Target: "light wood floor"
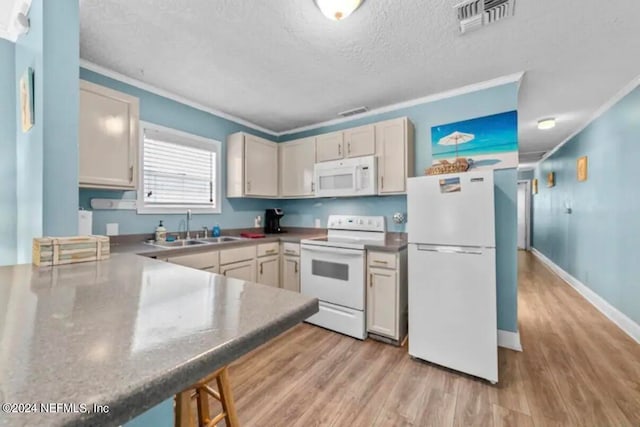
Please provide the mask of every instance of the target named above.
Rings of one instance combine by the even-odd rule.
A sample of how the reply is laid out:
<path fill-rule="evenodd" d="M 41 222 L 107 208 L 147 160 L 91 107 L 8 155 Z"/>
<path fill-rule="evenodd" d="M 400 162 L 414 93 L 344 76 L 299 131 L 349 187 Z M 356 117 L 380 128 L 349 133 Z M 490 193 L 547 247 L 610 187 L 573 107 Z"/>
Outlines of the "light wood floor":
<path fill-rule="evenodd" d="M 243 426 L 508 426 L 640 426 L 640 347 L 529 253 L 519 252 L 519 322 L 524 353 L 499 349 L 500 381 L 498 386 L 409 358 L 406 348 L 398 348 L 368 340 L 362 342 L 306 324 L 297 327 L 236 362 L 230 372 L 239 415 Z"/>

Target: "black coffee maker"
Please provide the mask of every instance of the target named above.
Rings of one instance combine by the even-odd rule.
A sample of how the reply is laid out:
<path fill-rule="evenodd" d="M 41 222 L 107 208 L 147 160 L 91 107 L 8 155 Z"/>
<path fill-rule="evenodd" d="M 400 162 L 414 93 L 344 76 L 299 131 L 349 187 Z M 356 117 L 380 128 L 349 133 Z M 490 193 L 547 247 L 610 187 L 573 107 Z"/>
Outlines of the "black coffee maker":
<path fill-rule="evenodd" d="M 285 215 L 281 209 L 273 208 L 271 209 L 266 209 L 265 216 L 265 226 L 264 231 L 268 234 L 281 233 L 285 232 L 280 228 L 280 219 Z"/>

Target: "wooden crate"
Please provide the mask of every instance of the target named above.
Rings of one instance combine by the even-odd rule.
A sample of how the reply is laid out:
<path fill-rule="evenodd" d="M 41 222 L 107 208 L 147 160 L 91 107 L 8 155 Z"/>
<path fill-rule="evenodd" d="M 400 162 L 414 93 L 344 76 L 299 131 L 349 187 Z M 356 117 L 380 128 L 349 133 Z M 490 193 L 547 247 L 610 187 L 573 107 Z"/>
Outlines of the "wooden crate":
<path fill-rule="evenodd" d="M 68 264 L 101 260 L 110 258 L 110 244 L 109 237 L 105 236 L 76 236 L 74 237 L 46 237 L 33 239 L 33 264 L 40 266 L 47 266 Z"/>

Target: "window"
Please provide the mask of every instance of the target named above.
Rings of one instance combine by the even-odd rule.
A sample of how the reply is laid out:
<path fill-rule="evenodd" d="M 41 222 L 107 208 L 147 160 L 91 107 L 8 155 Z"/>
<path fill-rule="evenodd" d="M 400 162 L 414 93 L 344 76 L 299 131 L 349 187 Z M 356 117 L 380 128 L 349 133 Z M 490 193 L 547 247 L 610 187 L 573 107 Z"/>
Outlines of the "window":
<path fill-rule="evenodd" d="M 140 183 L 138 193 L 138 213 L 182 213 L 189 208 L 195 213 L 220 213 L 220 142 L 151 124 L 142 123 L 140 157 Z"/>

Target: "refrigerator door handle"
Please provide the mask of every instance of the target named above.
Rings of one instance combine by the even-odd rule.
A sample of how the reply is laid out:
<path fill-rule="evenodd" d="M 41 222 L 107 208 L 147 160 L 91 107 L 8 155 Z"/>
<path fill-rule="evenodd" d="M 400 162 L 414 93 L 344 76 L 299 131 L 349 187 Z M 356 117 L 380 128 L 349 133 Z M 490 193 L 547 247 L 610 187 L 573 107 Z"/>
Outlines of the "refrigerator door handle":
<path fill-rule="evenodd" d="M 431 246 L 417 245 L 417 249 L 420 251 L 424 251 L 441 253 L 456 254 L 461 254 L 480 255 L 484 254 L 482 250 L 475 250 L 471 248 L 465 247 L 436 246 Z"/>

